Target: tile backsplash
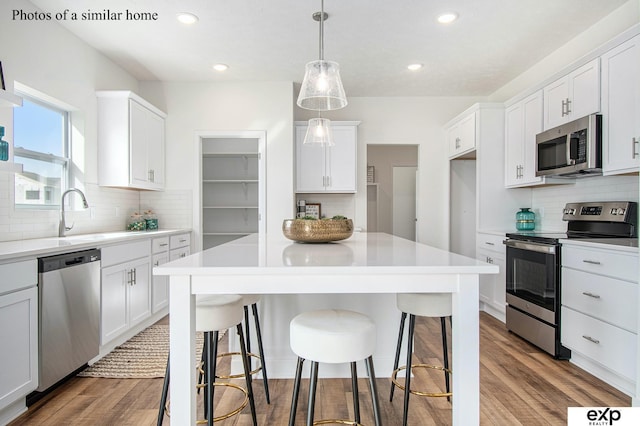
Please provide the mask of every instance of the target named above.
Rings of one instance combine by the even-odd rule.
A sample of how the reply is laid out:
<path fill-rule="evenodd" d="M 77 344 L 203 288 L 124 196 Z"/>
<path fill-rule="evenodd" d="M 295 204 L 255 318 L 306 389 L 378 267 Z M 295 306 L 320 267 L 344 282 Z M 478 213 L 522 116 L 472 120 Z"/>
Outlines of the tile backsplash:
<path fill-rule="evenodd" d="M 67 231 L 69 235 L 103 232 L 125 231 L 127 219 L 132 212 L 150 209 L 157 213 L 161 229 L 173 228 L 192 229 L 192 190 L 154 192 L 102 187 L 95 184 L 88 184 L 80 188 L 85 194 L 89 205 L 88 209 L 67 207 L 66 218 L 67 225 L 73 224 L 73 230 Z M 14 195 L 13 178 L 10 173 L 0 173 L 0 241 L 9 241 L 38 238 L 57 237 L 60 214 L 59 209 L 15 208 L 13 204 Z M 71 193 L 67 198 L 75 207 L 77 195 Z"/>
<path fill-rule="evenodd" d="M 574 184 L 544 186 L 546 187 L 533 188 L 532 197 L 532 206 L 536 216 L 536 230 L 565 231 L 567 226 L 562 220 L 562 210 L 567 202 L 612 201 L 633 201 L 638 202 L 639 196 L 639 178 L 636 174 L 629 176 L 601 176 L 576 179 Z"/>

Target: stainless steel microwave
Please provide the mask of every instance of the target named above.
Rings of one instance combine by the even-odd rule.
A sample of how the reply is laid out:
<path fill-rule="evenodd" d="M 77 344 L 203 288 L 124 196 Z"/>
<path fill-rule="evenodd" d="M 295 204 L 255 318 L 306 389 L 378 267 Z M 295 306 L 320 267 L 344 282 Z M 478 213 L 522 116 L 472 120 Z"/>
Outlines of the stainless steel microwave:
<path fill-rule="evenodd" d="M 598 114 L 593 114 L 548 130 L 536 136 L 536 176 L 548 176 L 567 177 L 588 176 L 602 174 L 602 116 Z"/>

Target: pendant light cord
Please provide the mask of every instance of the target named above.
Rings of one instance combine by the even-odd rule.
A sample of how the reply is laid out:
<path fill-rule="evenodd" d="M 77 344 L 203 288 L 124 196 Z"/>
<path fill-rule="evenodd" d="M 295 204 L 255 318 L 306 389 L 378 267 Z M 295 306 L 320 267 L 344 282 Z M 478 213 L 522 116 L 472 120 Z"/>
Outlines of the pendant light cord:
<path fill-rule="evenodd" d="M 324 0 L 321 0 L 321 5 L 319 32 L 319 58 L 320 60 L 324 60 L 324 45 L 323 38 L 324 38 L 323 34 L 324 12 Z"/>

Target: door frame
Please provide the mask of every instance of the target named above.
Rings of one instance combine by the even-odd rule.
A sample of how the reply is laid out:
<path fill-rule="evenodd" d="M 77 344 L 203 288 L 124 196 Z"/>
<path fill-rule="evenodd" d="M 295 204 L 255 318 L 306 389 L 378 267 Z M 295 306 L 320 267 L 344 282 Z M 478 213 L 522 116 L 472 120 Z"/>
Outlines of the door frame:
<path fill-rule="evenodd" d="M 202 139 L 258 139 L 258 150 L 259 154 L 258 167 L 258 177 L 259 181 L 258 186 L 258 233 L 263 235 L 266 231 L 266 131 L 252 130 L 204 130 L 195 132 L 195 159 L 196 169 L 194 187 L 198 191 L 194 191 L 193 204 L 193 228 L 194 238 L 193 247 L 196 252 L 202 251 L 203 229 L 202 200 L 203 196 L 202 177 Z"/>

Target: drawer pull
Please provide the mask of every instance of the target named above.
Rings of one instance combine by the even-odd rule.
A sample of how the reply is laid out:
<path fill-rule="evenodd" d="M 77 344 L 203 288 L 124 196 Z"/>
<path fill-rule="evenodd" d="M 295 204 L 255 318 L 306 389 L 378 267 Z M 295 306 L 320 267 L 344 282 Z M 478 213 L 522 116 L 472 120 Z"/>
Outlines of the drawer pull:
<path fill-rule="evenodd" d="M 162 247 L 168 246 L 168 243 L 160 243 L 159 246 Z"/>
<path fill-rule="evenodd" d="M 491 242 L 485 242 L 486 245 L 489 245 L 494 246 L 495 244 Z"/>
<path fill-rule="evenodd" d="M 598 344 L 600 343 L 600 341 L 591 337 L 587 335 L 583 335 L 582 337 L 587 340 L 593 343 Z"/>
<path fill-rule="evenodd" d="M 596 265 L 600 265 L 601 263 L 602 262 L 592 260 L 584 259 L 583 258 L 583 262 L 586 263 Z"/>
<path fill-rule="evenodd" d="M 597 299 L 600 299 L 600 295 L 595 294 L 588 292 L 582 292 L 583 295 Z"/>

